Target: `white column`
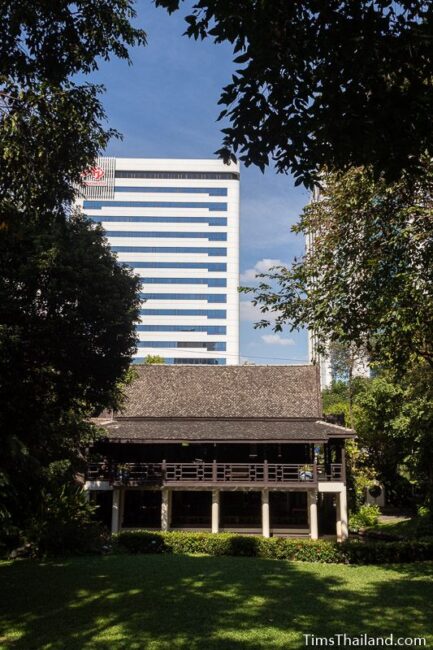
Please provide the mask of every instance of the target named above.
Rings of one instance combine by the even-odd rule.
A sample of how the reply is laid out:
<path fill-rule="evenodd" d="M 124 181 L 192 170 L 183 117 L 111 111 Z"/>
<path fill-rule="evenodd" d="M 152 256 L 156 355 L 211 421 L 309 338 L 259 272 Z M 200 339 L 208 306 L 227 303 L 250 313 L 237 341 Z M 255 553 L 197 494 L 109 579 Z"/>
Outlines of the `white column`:
<path fill-rule="evenodd" d="M 348 538 L 348 522 L 347 505 L 347 501 L 346 484 L 343 488 L 339 495 L 339 517 L 341 529 L 341 535 L 340 533 L 341 542 Z"/>
<path fill-rule="evenodd" d="M 270 537 L 270 522 L 269 499 L 269 492 L 266 488 L 261 491 L 262 501 L 262 533 L 263 537 Z"/>
<path fill-rule="evenodd" d="M 318 539 L 318 525 L 317 502 L 317 491 L 308 491 L 308 505 L 309 511 L 310 533 L 310 537 L 314 540 Z"/>
<path fill-rule="evenodd" d="M 119 488 L 114 488 L 112 494 L 112 515 L 111 530 L 112 534 L 119 532 L 120 526 L 120 508 L 121 496 Z"/>
<path fill-rule="evenodd" d="M 219 521 L 220 499 L 220 489 L 212 489 L 212 508 L 211 529 L 212 533 L 219 533 Z"/>
<path fill-rule="evenodd" d="M 161 491 L 161 497 L 162 495 L 161 504 L 161 531 L 168 531 L 170 527 L 171 521 L 171 492 L 168 488 L 164 487 Z"/>
<path fill-rule="evenodd" d="M 342 539 L 342 534 L 341 517 L 340 496 L 340 494 L 336 494 L 336 531 L 337 541 L 341 541 Z"/>

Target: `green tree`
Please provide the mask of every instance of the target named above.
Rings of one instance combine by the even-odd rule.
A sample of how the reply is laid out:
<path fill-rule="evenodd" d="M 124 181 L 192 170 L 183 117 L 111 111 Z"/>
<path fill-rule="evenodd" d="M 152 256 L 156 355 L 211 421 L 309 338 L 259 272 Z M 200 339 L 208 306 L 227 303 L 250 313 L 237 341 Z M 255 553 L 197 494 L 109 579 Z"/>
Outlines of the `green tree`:
<path fill-rule="evenodd" d="M 165 358 L 159 355 L 147 355 L 144 361 L 145 365 L 160 364 L 164 364 L 165 362 Z"/>
<path fill-rule="evenodd" d="M 248 165 L 253 163 L 263 169 L 272 157 L 280 172 L 292 171 L 297 180 L 311 186 L 323 164 L 343 171 L 352 166 L 373 166 L 376 176 L 385 171 L 388 179 L 398 179 L 404 169 L 418 172 L 418 161 L 423 153 L 433 154 L 433 136 L 431 126 L 433 107 L 432 65 L 433 5 L 427 0 L 366 0 L 360 3 L 349 0 L 306 0 L 291 2 L 284 0 L 240 0 L 234 3 L 223 0 L 197 0 L 187 20 L 186 34 L 196 39 L 212 38 L 216 43 L 227 42 L 232 45 L 237 68 L 230 83 L 223 89 L 219 103 L 224 107 L 220 117 L 227 117 L 230 125 L 224 129 L 223 148 L 218 152 L 227 159 L 236 154 Z M 156 0 L 156 4 L 175 12 L 181 4 L 181 0 Z"/>
<path fill-rule="evenodd" d="M 26 212 L 26 218 L 63 208 L 65 202 L 73 199 L 81 172 L 91 164 L 115 132 L 103 129 L 104 111 L 98 95 L 104 88 L 84 81 L 83 76 L 97 69 L 99 60 L 107 60 L 113 55 L 129 61 L 128 46 L 145 43 L 145 32 L 132 26 L 131 21 L 135 16 L 133 0 L 87 0 L 47 2 L 43 0 L 4 0 L 0 7 L 0 20 L 2 27 L 0 47 L 0 208 L 8 202 Z"/>
<path fill-rule="evenodd" d="M 427 361 L 414 357 L 404 374 L 383 370 L 374 378 L 355 381 L 353 392 L 353 425 L 357 435 L 357 440 L 348 444 L 348 461 L 349 471 L 357 497 L 358 505 L 362 502 L 365 490 L 376 479 L 385 485 L 387 496 L 390 501 L 401 506 L 413 503 L 413 487 L 417 489 L 431 510 L 433 503 L 433 391 L 433 372 Z M 323 391 L 324 412 L 328 414 L 349 413 L 349 395 L 347 383 L 335 382 L 330 389 Z"/>
<path fill-rule="evenodd" d="M 402 464 L 407 470 L 413 482 L 417 484 L 420 490 L 425 496 L 427 505 L 433 519 L 433 369 L 425 361 L 414 359 L 404 387 L 402 405 L 399 413 L 393 421 L 394 437 L 399 443 L 403 442 L 406 454 Z"/>
<path fill-rule="evenodd" d="M 378 470 L 371 461 L 369 455 L 369 450 L 359 433 L 358 425 L 363 419 L 364 411 L 357 401 L 357 396 L 367 390 L 370 383 L 369 379 L 356 377 L 350 380 L 347 372 L 342 372 L 346 379 L 333 381 L 331 386 L 322 391 L 323 410 L 325 415 L 343 415 L 346 426 L 355 429 L 359 439 L 346 441 L 346 450 L 347 474 L 349 492 L 349 507 L 352 512 L 356 512 L 365 501 L 365 493 L 367 488 L 374 484 L 378 477 Z M 343 370 L 343 359 L 347 359 L 346 355 L 340 354 L 339 361 L 342 365 L 341 370 Z"/>
<path fill-rule="evenodd" d="M 1 533 L 41 525 L 34 517 L 74 496 L 68 486 L 80 467 L 83 449 L 98 433 L 88 418 L 104 408 L 117 408 L 121 399 L 121 384 L 135 347 L 134 324 L 138 316 L 138 280 L 125 268 L 118 264 L 99 229 L 70 211 L 82 171 L 93 162 L 115 132 L 103 126 L 104 112 L 100 99 L 102 88 L 85 81 L 85 75 L 97 69 L 99 61 L 115 56 L 129 60 L 128 47 L 145 41 L 144 32 L 130 24 L 135 15 L 132 0 L 87 0 L 47 2 L 43 0 L 4 1 L 0 7 L 2 34 L 0 41 L 0 499 Z M 81 511 L 78 501 L 68 512 Z"/>
<path fill-rule="evenodd" d="M 0 516 L 3 524 L 23 529 L 36 511 L 41 510 L 40 499 L 50 480 L 55 487 L 71 480 L 82 466 L 82 451 L 99 433 L 89 418 L 105 408 L 118 409 L 122 396 L 119 380 L 125 375 L 135 348 L 135 321 L 139 318 L 138 278 L 118 264 L 101 232 L 79 215 L 67 220 L 38 223 L 22 220 L 14 213 L 3 215 L 8 227 L 0 230 L 0 428 Z"/>
<path fill-rule="evenodd" d="M 313 237 L 313 244 L 302 258 L 294 261 L 290 268 L 278 267 L 263 275 L 258 288 L 244 290 L 253 293 L 254 303 L 259 305 L 265 317 L 256 326 L 267 326 L 266 312 L 276 312 L 275 331 L 280 331 L 286 324 L 292 329 L 307 327 L 315 332 L 319 349 L 327 353 L 330 344 L 338 343 L 367 354 L 371 361 L 403 370 L 414 354 L 433 366 L 433 166 L 429 161 L 425 166 L 425 174 L 416 182 L 407 176 L 390 186 L 382 180 L 375 180 L 367 170 L 353 169 L 345 174 L 330 174 L 326 175 L 322 197 L 305 208 L 295 231 Z"/>
<path fill-rule="evenodd" d="M 406 442 L 401 432 L 395 425 L 395 420 L 399 416 L 403 403 L 405 390 L 401 384 L 393 380 L 391 373 L 382 373 L 382 375 L 371 380 L 363 385 L 363 389 L 357 393 L 354 399 L 355 405 L 355 426 L 360 447 L 367 451 L 366 464 L 374 468 L 377 477 L 386 487 L 389 498 L 395 497 L 396 501 L 403 496 L 400 489 L 402 484 L 407 482 L 400 476 L 400 467 L 406 455 Z"/>

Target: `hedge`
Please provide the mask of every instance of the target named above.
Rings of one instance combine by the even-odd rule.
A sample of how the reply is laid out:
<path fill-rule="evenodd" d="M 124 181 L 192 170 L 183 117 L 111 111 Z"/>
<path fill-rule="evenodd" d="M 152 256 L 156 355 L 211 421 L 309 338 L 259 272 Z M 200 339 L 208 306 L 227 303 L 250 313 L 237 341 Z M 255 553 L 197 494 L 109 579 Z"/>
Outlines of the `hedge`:
<path fill-rule="evenodd" d="M 114 537 L 117 550 L 132 553 L 205 554 L 213 556 L 245 556 L 308 562 L 360 564 L 381 564 L 433 560 L 433 540 L 426 540 L 386 542 L 362 542 L 355 540 L 349 540 L 343 543 L 333 541 L 286 538 L 267 538 L 225 533 L 216 534 L 195 532 L 151 532 L 143 530 L 121 531 Z"/>

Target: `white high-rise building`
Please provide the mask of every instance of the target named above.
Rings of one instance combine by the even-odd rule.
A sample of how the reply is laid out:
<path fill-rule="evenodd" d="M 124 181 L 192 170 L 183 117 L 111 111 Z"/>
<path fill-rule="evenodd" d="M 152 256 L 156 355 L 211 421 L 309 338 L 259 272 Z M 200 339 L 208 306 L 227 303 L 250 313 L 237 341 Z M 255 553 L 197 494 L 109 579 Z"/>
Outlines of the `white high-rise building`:
<path fill-rule="evenodd" d="M 233 163 L 228 166 L 217 160 L 114 158 L 101 157 L 83 176 L 83 189 L 78 204 L 89 218 L 103 226 L 109 242 L 119 261 L 132 267 L 142 280 L 140 324 L 136 327 L 139 339 L 135 362 L 143 361 L 147 355 L 163 356 L 166 363 L 225 364 L 237 365 L 239 361 L 239 167 Z"/>

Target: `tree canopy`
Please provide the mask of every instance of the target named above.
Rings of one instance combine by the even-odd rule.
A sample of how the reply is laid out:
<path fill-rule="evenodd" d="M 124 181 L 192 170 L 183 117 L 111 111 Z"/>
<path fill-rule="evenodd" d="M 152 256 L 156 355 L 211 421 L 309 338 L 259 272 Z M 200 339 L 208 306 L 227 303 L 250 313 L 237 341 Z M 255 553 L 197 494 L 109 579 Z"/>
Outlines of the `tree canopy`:
<path fill-rule="evenodd" d="M 138 278 L 116 261 L 100 229 L 72 210 L 71 204 L 77 192 L 81 172 L 93 162 L 114 132 L 104 127 L 104 112 L 99 95 L 103 89 L 84 80 L 83 76 L 97 68 L 99 60 L 115 56 L 128 60 L 128 47 L 145 42 L 145 33 L 131 24 L 135 14 L 132 0 L 15 1 L 7 0 L 0 5 L 2 36 L 0 40 L 0 497 L 0 537 L 12 530 L 28 530 L 32 519 L 37 521 L 36 530 L 44 524 L 43 515 L 66 507 L 67 518 L 81 510 L 73 490 L 68 490 L 81 465 L 83 451 L 98 433 L 90 418 L 105 408 L 118 408 L 122 395 L 121 386 L 135 348 L 135 322 L 138 318 Z M 67 503 L 70 497 L 76 506 Z"/>
<path fill-rule="evenodd" d="M 311 238 L 312 243 L 304 256 L 288 268 L 278 267 L 263 275 L 258 287 L 244 290 L 253 292 L 254 300 L 265 314 L 258 326 L 270 325 L 265 312 L 274 312 L 276 318 L 274 328 L 278 332 L 286 325 L 292 328 L 307 327 L 314 331 L 322 351 L 334 341 L 365 351 L 373 361 L 403 369 L 414 354 L 433 365 L 433 165 L 428 161 L 418 182 L 406 177 L 390 186 L 383 179 L 375 180 L 370 172 L 359 168 L 351 170 L 345 174 L 329 174 L 324 177 L 324 188 L 320 200 L 311 202 L 304 210 L 295 231 Z"/>
<path fill-rule="evenodd" d="M 212 38 L 216 43 L 227 42 L 232 44 L 237 70 L 219 98 L 223 109 L 220 118 L 228 118 L 229 126 L 223 129 L 223 145 L 218 153 L 227 159 L 236 154 L 247 165 L 254 164 L 263 169 L 272 158 L 280 172 L 291 171 L 299 182 L 312 187 L 322 166 L 343 170 L 353 166 L 372 166 L 376 176 L 385 171 L 388 180 L 396 180 L 404 170 L 418 171 L 419 157 L 426 152 L 433 154 L 433 133 L 431 127 L 433 108 L 433 86 L 431 76 L 433 64 L 433 4 L 428 0 L 366 0 L 360 3 L 349 0 L 239 0 L 233 3 L 222 0 L 197 0 L 187 20 L 186 34 L 196 39 Z M 156 4 L 172 12 L 180 8 L 181 0 L 156 0 Z"/>
<path fill-rule="evenodd" d="M 134 324 L 138 317 L 138 278 L 118 264 L 107 243 L 86 219 L 78 216 L 68 220 L 49 223 L 20 220 L 14 214 L 9 216 L 8 227 L 0 230 L 0 416 L 0 514 L 11 516 L 15 526 L 23 523 L 36 507 L 52 463 L 64 462 L 67 476 L 70 481 L 80 465 L 80 453 L 98 432 L 88 419 L 104 408 L 117 408 L 123 394 L 118 383 L 127 370 L 135 347 Z"/>
<path fill-rule="evenodd" d="M 65 202 L 73 199 L 81 172 L 91 164 L 115 132 L 102 126 L 105 115 L 99 96 L 103 88 L 84 80 L 83 75 L 96 70 L 100 59 L 108 59 L 113 55 L 129 61 L 128 46 L 145 43 L 145 33 L 130 24 L 135 15 L 134 4 L 131 0 L 82 0 L 72 3 L 68 0 L 49 2 L 42 0 L 5 0 L 0 7 L 2 34 L 0 41 L 0 171 L 0 200 L 34 211 L 59 209 Z"/>
<path fill-rule="evenodd" d="M 334 382 L 330 388 L 323 391 L 324 412 L 328 414 L 346 414 L 347 421 L 350 416 L 357 435 L 357 441 L 348 443 L 348 463 L 358 500 L 362 502 L 365 490 L 376 478 L 385 485 L 388 500 L 397 505 L 414 505 L 415 489 L 433 513 L 433 370 L 426 361 L 413 356 L 404 374 L 382 369 L 374 378 L 356 378 L 351 389 L 346 382 Z M 351 399 L 352 407 L 348 407 Z"/>
<path fill-rule="evenodd" d="M 148 365 L 159 364 L 164 364 L 165 362 L 165 358 L 159 355 L 150 355 L 150 354 L 146 356 L 144 360 L 144 364 Z"/>

